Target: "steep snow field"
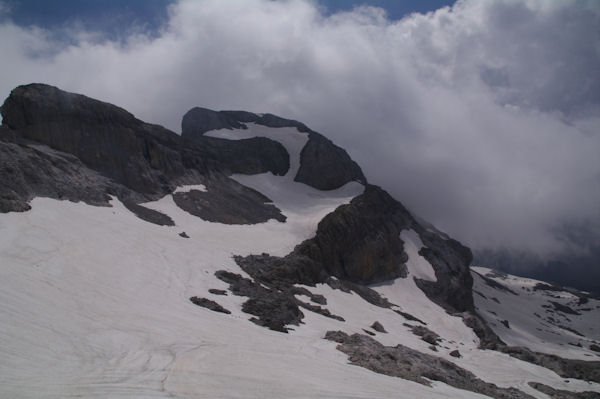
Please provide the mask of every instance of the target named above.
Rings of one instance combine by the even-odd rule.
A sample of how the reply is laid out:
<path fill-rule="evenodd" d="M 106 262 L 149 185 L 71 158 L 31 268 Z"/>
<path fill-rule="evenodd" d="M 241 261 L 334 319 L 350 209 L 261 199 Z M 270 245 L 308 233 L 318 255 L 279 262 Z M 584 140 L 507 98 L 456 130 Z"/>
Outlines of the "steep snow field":
<path fill-rule="evenodd" d="M 443 339 L 436 353 L 404 324 L 418 325 L 389 309 L 374 307 L 357 296 L 322 285 L 306 288 L 327 298 L 326 308 L 345 319 L 345 323 L 304 310 L 304 323 L 286 335 L 249 323 L 250 316 L 240 310 L 245 297 L 210 295 L 209 288 L 226 289 L 226 284 L 214 277 L 214 271 L 223 269 L 243 274 L 231 256 L 263 253 L 282 256 L 316 231 L 317 223 L 324 215 L 362 192 L 363 186 L 354 182 L 334 191 L 323 192 L 293 181 L 306 135 L 290 128 L 272 129 L 254 125 L 248 130 L 210 132 L 221 137 L 238 138 L 262 135 L 280 140 L 291 154 L 291 169 L 287 175 L 234 176 L 239 181 L 266 194 L 288 219 L 284 224 L 274 220 L 256 225 L 228 225 L 206 222 L 176 207 L 171 195 L 144 205 L 164 212 L 174 220 L 176 226 L 159 226 L 140 220 L 115 199 L 108 208 L 36 197 L 29 212 L 0 214 L 0 398 L 32 398 L 105 397 L 116 398 L 442 398 L 481 398 L 485 397 L 435 382 L 429 387 L 399 378 L 385 376 L 348 364 L 347 356 L 335 349 L 336 343 L 322 339 L 328 329 L 363 333 L 376 320 L 388 331 L 374 337 L 385 345 L 401 344 L 454 361 L 484 380 L 503 386 L 514 386 L 538 398 L 548 398 L 525 384 L 535 380 L 559 389 L 600 391 L 600 385 L 576 380 L 565 380 L 550 371 L 496 352 L 477 350 L 478 339 L 459 319 L 448 315 L 417 288 L 411 276 L 435 280 L 431 266 L 417 253 L 422 244 L 414 232 L 404 230 L 401 236 L 407 245 L 409 277 L 372 287 L 402 309 L 423 321 Z M 228 316 L 191 304 L 190 296 L 211 298 L 232 312 Z M 463 357 L 456 360 L 448 353 L 457 348 Z M 180 187 L 179 192 L 206 187 Z M 183 230 L 190 238 L 178 236 Z"/>

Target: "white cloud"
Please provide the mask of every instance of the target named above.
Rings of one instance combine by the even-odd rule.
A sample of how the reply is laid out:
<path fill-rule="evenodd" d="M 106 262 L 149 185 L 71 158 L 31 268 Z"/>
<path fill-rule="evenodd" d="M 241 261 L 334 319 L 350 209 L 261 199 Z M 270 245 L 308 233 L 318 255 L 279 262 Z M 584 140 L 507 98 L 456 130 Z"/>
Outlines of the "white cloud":
<path fill-rule="evenodd" d="M 414 14 L 396 22 L 387 21 L 381 9 L 364 7 L 325 18 L 313 1 L 258 1 L 183 0 L 170 7 L 169 24 L 155 37 L 132 35 L 125 42 L 100 41 L 88 32 L 73 33 L 74 46 L 51 41 L 51 33 L 4 24 L 0 25 L 0 52 L 3 56 L 0 92 L 7 94 L 16 85 L 39 80 L 120 105 L 144 120 L 163 124 L 178 132 L 181 116 L 192 106 L 274 113 L 300 120 L 349 150 L 372 182 L 382 185 L 418 213 L 473 246 L 503 245 L 546 252 L 566 246 L 548 232 L 565 222 L 600 221 L 600 36 L 600 8 L 596 1 L 459 1 L 455 6 L 424 15 Z"/>

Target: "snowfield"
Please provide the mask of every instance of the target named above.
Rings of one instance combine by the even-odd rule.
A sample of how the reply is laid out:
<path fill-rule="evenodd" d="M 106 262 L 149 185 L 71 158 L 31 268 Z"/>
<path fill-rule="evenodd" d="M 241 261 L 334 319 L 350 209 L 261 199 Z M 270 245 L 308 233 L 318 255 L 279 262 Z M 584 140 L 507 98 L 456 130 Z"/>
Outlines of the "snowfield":
<path fill-rule="evenodd" d="M 436 353 L 404 324 L 416 325 L 390 309 L 375 307 L 354 294 L 333 289 L 325 284 L 306 288 L 327 298 L 326 308 L 345 319 L 343 323 L 303 309 L 304 323 L 287 334 L 272 331 L 249 322 L 250 316 L 240 310 L 245 297 L 209 294 L 208 289 L 227 289 L 227 284 L 213 276 L 218 269 L 247 275 L 234 263 L 232 256 L 267 253 L 282 256 L 315 233 L 319 221 L 328 213 L 363 192 L 364 186 L 354 182 L 334 191 L 321 191 L 293 181 L 307 135 L 290 128 L 273 129 L 250 124 L 247 130 L 209 132 L 213 136 L 236 139 L 260 135 L 281 141 L 291 155 L 291 168 L 287 175 L 233 176 L 236 180 L 267 195 L 288 219 L 283 223 L 273 220 L 257 225 L 228 225 L 204 221 L 181 210 L 170 195 L 145 205 L 171 216 L 176 226 L 160 226 L 140 220 L 115 198 L 107 208 L 42 198 L 33 199 L 29 212 L 0 214 L 0 397 L 13 398 L 318 398 L 486 398 L 436 381 L 429 387 L 348 364 L 347 356 L 336 349 L 336 343 L 322 339 L 328 330 L 363 333 L 368 329 L 383 345 L 403 345 L 450 360 L 488 382 L 504 387 L 513 386 L 537 398 L 548 398 L 526 384 L 533 380 L 559 389 L 600 392 L 600 384 L 564 379 L 551 371 L 496 352 L 477 349 L 478 338 L 458 317 L 450 316 L 419 290 L 411 277 L 435 280 L 432 266 L 417 253 L 423 245 L 413 231 L 403 231 L 401 237 L 406 242 L 409 276 L 372 287 L 403 311 L 420 319 L 443 339 Z M 596 353 L 567 344 L 579 342 L 560 328 L 561 339 L 549 332 L 537 334 L 535 328 L 545 323 L 531 314 L 548 300 L 541 293 L 520 289 L 530 283 L 522 279 L 499 281 L 520 293 L 519 297 L 487 286 L 475 275 L 475 289 L 488 298 L 497 298 L 503 305 L 476 295 L 477 305 L 495 322 L 494 330 L 510 344 L 531 344 L 535 350 L 597 361 Z M 600 328 L 597 310 L 577 316 L 569 315 L 569 326 L 598 341 Z M 190 296 L 208 297 L 232 312 L 228 316 L 191 304 Z M 378 320 L 388 333 L 377 333 L 369 327 Z M 495 318 L 510 320 L 511 329 L 505 332 Z M 182 187 L 177 191 L 206 190 L 206 186 Z M 566 296 L 554 300 L 570 305 L 574 299 Z M 597 308 L 600 302 L 592 300 L 585 306 Z M 448 355 L 457 348 L 463 358 Z M 489 270 L 474 268 L 483 275 Z"/>
<path fill-rule="evenodd" d="M 499 274 L 490 269 L 482 267 L 473 267 L 474 275 L 474 299 L 480 313 L 499 336 L 510 345 L 527 346 L 534 350 L 558 355 L 562 357 L 585 360 L 598 360 L 598 353 L 589 349 L 590 344 L 600 341 L 600 319 L 599 315 L 600 301 L 592 298 L 584 300 L 570 292 L 560 290 L 556 291 L 544 289 L 548 284 L 537 280 L 509 275 Z M 483 280 L 482 275 L 506 287 L 509 291 L 492 287 Z M 508 320 L 508 327 L 501 323 Z M 560 308 L 561 304 L 567 308 Z"/>

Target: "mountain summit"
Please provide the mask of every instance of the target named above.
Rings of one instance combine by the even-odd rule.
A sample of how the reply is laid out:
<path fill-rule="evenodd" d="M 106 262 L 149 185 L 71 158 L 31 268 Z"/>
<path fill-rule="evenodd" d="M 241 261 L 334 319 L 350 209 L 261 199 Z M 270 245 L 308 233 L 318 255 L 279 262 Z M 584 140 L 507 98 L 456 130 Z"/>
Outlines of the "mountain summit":
<path fill-rule="evenodd" d="M 0 355 L 0 393 L 8 397 L 353 397 L 592 398 L 600 392 L 599 300 L 587 294 L 471 266 L 471 250 L 413 214 L 381 187 L 371 185 L 347 152 L 302 123 L 269 114 L 192 108 L 182 118 L 182 135 L 142 121 L 116 106 L 39 83 L 15 88 L 0 109 L 4 120 L 0 130 Z"/>

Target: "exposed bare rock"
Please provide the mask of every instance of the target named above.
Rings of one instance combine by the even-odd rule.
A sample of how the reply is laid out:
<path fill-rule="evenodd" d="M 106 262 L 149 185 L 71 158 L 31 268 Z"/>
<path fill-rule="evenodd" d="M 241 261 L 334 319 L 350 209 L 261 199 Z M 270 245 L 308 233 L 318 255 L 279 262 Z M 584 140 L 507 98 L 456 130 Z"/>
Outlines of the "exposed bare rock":
<path fill-rule="evenodd" d="M 170 191 L 169 181 L 184 174 L 184 169 L 181 157 L 177 149 L 180 139 L 178 135 L 159 126 L 144 123 L 122 108 L 77 94 L 65 92 L 54 87 L 42 84 L 32 84 L 15 88 L 1 107 L 3 123 L 23 137 L 46 145 L 57 150 L 74 155 L 88 167 L 137 192 L 151 196 L 164 194 Z"/>
<path fill-rule="evenodd" d="M 250 255 L 246 257 L 236 256 L 234 258 L 236 262 L 240 267 L 257 281 L 281 289 L 290 287 L 296 284 L 300 284 L 314 286 L 316 283 L 325 282 L 328 276 L 321 267 L 310 259 L 292 253 L 284 257 L 275 257 L 268 254 L 254 255 Z"/>
<path fill-rule="evenodd" d="M 510 346 L 506 345 L 476 313 L 466 312 L 461 315 L 465 324 L 473 330 L 480 340 L 480 348 L 500 351 L 518 359 L 547 368 L 566 378 L 575 378 L 590 381 L 600 382 L 600 361 L 587 361 L 562 358 L 558 356 L 531 351 L 529 348 Z"/>
<path fill-rule="evenodd" d="M 479 348 L 483 349 L 498 350 L 506 345 L 488 325 L 481 316 L 474 312 L 465 312 L 459 316 L 461 316 L 465 325 L 472 329 L 479 339 L 480 341 Z"/>
<path fill-rule="evenodd" d="M 107 204 L 108 193 L 132 204 L 157 199 L 171 192 L 182 180 L 197 184 L 199 176 L 238 173 L 250 174 L 268 172 L 281 175 L 289 171 L 289 154 L 280 143 L 264 138 L 241 140 L 227 140 L 205 137 L 199 142 L 178 135 L 160 126 L 144 123 L 119 107 L 43 84 L 30 84 L 13 90 L 2 106 L 3 124 L 0 131 L 1 151 L 12 154 L 2 158 L 10 161 L 0 172 L 3 178 L 0 184 L 0 208 L 9 211 L 28 210 L 28 200 L 38 195 L 96 204 Z M 156 214 L 130 206 L 141 218 L 161 224 L 170 224 L 166 219 Z M 46 145 L 47 150 L 39 150 Z"/>
<path fill-rule="evenodd" d="M 438 345 L 439 342 L 443 340 L 441 338 L 438 334 L 424 326 L 410 326 L 412 333 L 420 337 L 424 341 L 434 346 Z"/>
<path fill-rule="evenodd" d="M 182 121 L 182 135 L 190 137 L 196 138 L 211 130 L 228 129 L 247 129 L 247 123 L 254 123 L 273 128 L 294 127 L 303 132 L 311 132 L 306 126 L 298 121 L 282 118 L 272 114 L 263 114 L 261 115 L 245 111 L 216 111 L 199 107 L 194 107 L 185 114 Z"/>
<path fill-rule="evenodd" d="M 377 321 L 375 321 L 370 327 L 374 330 L 378 332 L 384 333 L 388 333 L 387 332 L 381 323 Z"/>
<path fill-rule="evenodd" d="M 204 136 L 191 138 L 183 135 L 181 151 L 185 167 L 199 171 L 204 174 L 217 171 L 227 175 L 235 173 L 246 174 L 254 174 L 270 172 L 276 175 L 285 175 L 288 171 L 290 166 L 289 155 L 283 145 L 276 141 L 263 137 L 259 137 L 237 140 L 233 140 Z"/>
<path fill-rule="evenodd" d="M 427 323 L 408 313 L 395 309 L 393 311 L 402 316 L 406 319 L 410 321 L 414 321 L 419 323 L 423 325 L 427 325 Z"/>
<path fill-rule="evenodd" d="M 462 356 L 458 350 L 454 350 L 450 352 L 449 355 L 456 358 L 461 358 Z"/>
<path fill-rule="evenodd" d="M 190 298 L 190 301 L 196 305 L 206 308 L 213 311 L 221 313 L 230 314 L 231 312 L 220 305 L 216 302 L 205 298 L 200 298 L 195 296 Z"/>
<path fill-rule="evenodd" d="M 410 380 L 424 385 L 431 386 L 429 380 L 440 381 L 456 388 L 466 390 L 501 399 L 529 399 L 533 397 L 514 388 L 501 388 L 493 384 L 482 381 L 470 372 L 445 359 L 420 352 L 402 345 L 392 347 L 384 346 L 372 338 L 365 335 L 355 334 L 350 336 L 340 331 L 328 331 L 324 338 L 339 343 L 337 349 L 347 354 L 349 359 L 350 363 L 363 367 L 378 373 Z"/>
<path fill-rule="evenodd" d="M 250 321 L 275 331 L 288 333 L 288 325 L 298 325 L 305 315 L 300 310 L 294 296 L 284 294 L 276 290 L 264 287 L 238 274 L 224 271 L 219 271 L 214 274 L 219 278 L 230 285 L 230 290 L 234 295 L 245 296 L 249 298 L 242 306 L 242 310 L 247 313 L 257 316 L 250 319 Z"/>
<path fill-rule="evenodd" d="M 580 313 L 575 311 L 569 307 L 567 306 L 554 301 L 550 301 L 550 302 L 553 306 L 555 310 L 564 313 L 574 315 L 580 315 Z"/>
<path fill-rule="evenodd" d="M 501 346 L 499 350 L 511 356 L 552 370 L 562 377 L 567 378 L 574 378 L 589 381 L 600 382 L 600 361 L 587 361 L 572 359 L 561 358 L 559 356 L 535 352 L 523 347 Z"/>
<path fill-rule="evenodd" d="M 579 392 L 575 392 L 564 390 L 558 390 L 544 384 L 536 382 L 529 382 L 529 385 L 533 388 L 547 395 L 552 399 L 597 399 L 599 396 L 598 392 L 587 391 Z"/>
<path fill-rule="evenodd" d="M 230 290 L 234 295 L 245 296 L 249 298 L 242 306 L 243 311 L 255 316 L 250 321 L 273 330 L 286 333 L 289 329 L 288 325 L 298 325 L 305 316 L 300 308 L 308 310 L 339 321 L 345 321 L 342 317 L 333 314 L 327 309 L 301 301 L 294 295 L 306 295 L 319 301 L 319 297 L 304 288 L 288 286 L 281 284 L 277 287 L 260 282 L 255 282 L 240 275 L 225 271 L 216 271 L 215 276 L 230 285 Z"/>
<path fill-rule="evenodd" d="M 366 185 L 366 180 L 361 169 L 350 157 L 347 152 L 323 136 L 311 130 L 300 122 L 283 118 L 270 114 L 260 115 L 243 111 L 215 111 L 204 108 L 196 107 L 185 113 L 182 122 L 182 137 L 191 138 L 200 143 L 206 144 L 210 138 L 203 135 L 208 131 L 222 129 L 247 129 L 247 122 L 274 128 L 293 127 L 299 131 L 309 133 L 309 140 L 301 152 L 300 159 L 300 167 L 294 180 L 321 190 L 330 190 L 338 188 L 351 181 L 358 181 Z M 239 159 L 243 158 L 243 154 L 248 153 L 249 148 L 254 148 L 254 152 L 262 149 L 259 145 L 255 147 L 253 139 L 249 139 L 242 148 L 233 150 Z M 263 159 L 269 159 L 269 157 L 256 156 L 253 152 L 252 158 Z M 231 146 L 235 146 L 235 140 L 225 140 L 231 142 Z M 263 145 L 265 144 L 268 139 L 263 139 Z M 226 144 L 222 144 L 223 148 L 227 148 Z M 231 157 L 230 161 L 236 159 Z"/>
<path fill-rule="evenodd" d="M 363 184 L 367 183 L 366 179 L 361 169 L 350 157 L 345 150 L 337 146 L 330 140 L 319 134 L 314 132 L 310 132 L 308 142 L 302 150 L 300 157 L 300 167 L 294 180 L 311 186 L 321 190 L 331 190 L 336 189 L 351 181 L 357 181 Z"/>
<path fill-rule="evenodd" d="M 321 265 L 331 275 L 340 279 L 362 284 L 368 284 L 407 276 L 405 263 L 408 258 L 403 249 L 403 243 L 399 237 L 401 230 L 412 222 L 412 218 L 403 206 L 377 186 L 367 186 L 363 194 L 353 199 L 350 204 L 341 206 L 321 220 L 315 236 L 296 247 L 294 252 L 306 256 Z"/>
<path fill-rule="evenodd" d="M 223 129 L 244 129 L 247 127 L 235 119 L 223 113 L 200 107 L 194 107 L 187 112 L 183 117 L 182 122 L 182 136 L 186 136 L 192 138 L 196 138 L 201 136 L 208 131 Z"/>
<path fill-rule="evenodd" d="M 296 300 L 297 305 L 303 308 L 313 312 L 329 318 L 344 322 L 345 320 L 343 317 L 333 314 L 327 309 L 317 305 L 315 305 L 301 301 L 297 299 Z"/>
<path fill-rule="evenodd" d="M 59 199 L 64 199 L 76 202 L 83 201 L 89 204 L 108 206 L 109 197 L 108 192 L 129 193 L 128 189 L 113 182 L 96 172 L 87 168 L 75 156 L 54 150 L 46 146 L 2 141 L 3 137 L 0 133 L 0 198 L 0 212 L 25 211 L 30 209 L 29 201 L 36 196 L 41 196 Z M 9 129 L 3 129 L 2 135 Z"/>
<path fill-rule="evenodd" d="M 363 299 L 373 305 L 384 308 L 389 308 L 395 305 L 387 300 L 387 298 L 383 297 L 376 291 L 364 285 L 355 283 L 350 281 L 341 280 L 332 278 L 328 278 L 326 282 L 331 288 L 336 289 L 342 290 L 344 292 L 353 292 L 360 296 Z"/>
<path fill-rule="evenodd" d="M 472 260 L 471 250 L 452 238 L 446 238 L 439 234 L 428 230 L 423 230 L 419 225 L 416 229 L 424 245 L 419 252 L 433 267 L 437 280 L 435 282 L 417 279 L 414 280 L 422 291 L 433 301 L 444 308 L 450 313 L 454 313 L 474 310 L 474 305 L 472 291 L 473 280 L 469 266 Z"/>
<path fill-rule="evenodd" d="M 207 191 L 192 190 L 187 192 L 180 192 L 172 194 L 174 201 L 180 208 L 193 215 L 208 221 L 229 224 L 253 224 L 266 222 L 271 219 L 275 219 L 281 222 L 285 222 L 286 218 L 277 207 L 271 204 L 271 200 L 262 194 L 231 179 L 222 177 L 220 178 L 213 178 L 205 180 Z"/>
<path fill-rule="evenodd" d="M 158 211 L 151 209 L 135 203 L 129 200 L 124 200 L 123 203 L 126 208 L 132 212 L 141 219 L 146 221 L 152 223 L 163 226 L 174 226 L 175 224 L 173 220 L 167 215 Z M 188 236 L 186 235 L 181 237 Z"/>
<path fill-rule="evenodd" d="M 497 289 L 501 291 L 507 292 L 517 296 L 520 295 L 503 284 L 500 283 L 487 276 L 485 276 L 481 274 L 474 271 L 472 272 L 476 274 L 483 280 L 485 284 L 493 288 Z M 487 273 L 490 274 L 492 273 Z"/>

